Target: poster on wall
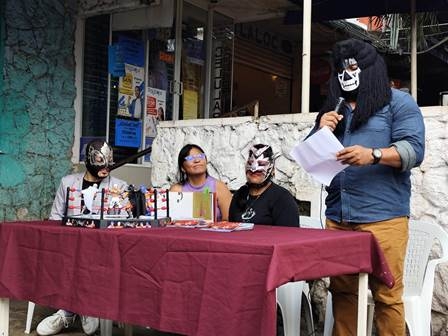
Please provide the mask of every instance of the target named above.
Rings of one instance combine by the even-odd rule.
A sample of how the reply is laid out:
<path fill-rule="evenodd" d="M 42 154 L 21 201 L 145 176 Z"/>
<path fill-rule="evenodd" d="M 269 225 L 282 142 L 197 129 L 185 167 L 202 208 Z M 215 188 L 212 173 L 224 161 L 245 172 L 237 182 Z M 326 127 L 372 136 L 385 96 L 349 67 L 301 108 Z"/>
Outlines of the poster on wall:
<path fill-rule="evenodd" d="M 156 137 L 156 126 L 159 121 L 165 120 L 166 102 L 166 92 L 167 91 L 155 88 L 149 87 L 148 86 L 146 95 L 147 101 L 145 117 L 145 136 L 150 137 Z"/>
<path fill-rule="evenodd" d="M 124 66 L 123 55 L 119 46 L 117 45 L 110 45 L 108 48 L 108 72 L 113 76 L 117 77 L 124 76 L 125 74 L 125 70 Z"/>
<path fill-rule="evenodd" d="M 131 64 L 136 66 L 143 67 L 144 65 L 144 45 L 143 41 L 127 37 L 121 33 L 118 37 L 118 44 L 120 52 L 122 55 L 124 63 Z"/>
<path fill-rule="evenodd" d="M 117 115 L 122 116 L 130 117 L 141 120 L 144 109 L 144 68 L 130 64 L 125 64 L 125 75 L 119 78 L 119 83 L 118 106 Z"/>
<path fill-rule="evenodd" d="M 165 120 L 166 102 L 166 92 L 167 91 L 149 87 L 146 93 L 146 102 L 145 125 L 145 136 L 155 137 L 157 133 L 157 129 L 156 127 L 159 121 Z"/>
<path fill-rule="evenodd" d="M 115 145 L 118 146 L 138 148 L 140 147 L 142 134 L 142 122 L 140 121 L 124 119 L 117 118 L 115 121 Z"/>

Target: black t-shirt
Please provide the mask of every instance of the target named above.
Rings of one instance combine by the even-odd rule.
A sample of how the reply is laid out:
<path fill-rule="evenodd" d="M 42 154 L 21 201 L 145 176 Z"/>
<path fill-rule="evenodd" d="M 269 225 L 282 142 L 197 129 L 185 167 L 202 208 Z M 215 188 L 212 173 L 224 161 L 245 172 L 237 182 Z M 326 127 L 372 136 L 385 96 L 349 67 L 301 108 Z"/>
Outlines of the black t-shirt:
<path fill-rule="evenodd" d="M 230 204 L 229 217 L 229 221 L 236 222 L 248 222 L 256 224 L 261 224 L 283 226 L 299 226 L 299 217 L 298 206 L 290 192 L 284 188 L 272 182 L 270 186 L 259 196 L 255 196 L 248 195 L 248 188 L 246 185 L 241 187 L 234 195 Z"/>

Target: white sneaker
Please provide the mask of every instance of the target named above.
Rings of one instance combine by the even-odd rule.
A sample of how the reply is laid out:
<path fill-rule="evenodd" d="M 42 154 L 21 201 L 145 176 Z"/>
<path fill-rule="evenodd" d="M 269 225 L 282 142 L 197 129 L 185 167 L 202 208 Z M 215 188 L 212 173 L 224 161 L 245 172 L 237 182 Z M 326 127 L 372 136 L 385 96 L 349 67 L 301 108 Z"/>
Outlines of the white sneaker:
<path fill-rule="evenodd" d="M 83 330 L 86 335 L 91 335 L 95 333 L 99 326 L 99 318 L 87 316 L 81 316 L 81 322 Z"/>
<path fill-rule="evenodd" d="M 36 329 L 37 334 L 43 336 L 59 334 L 62 329 L 71 327 L 75 321 L 77 315 L 66 316 L 64 310 L 58 310 L 57 312 L 41 321 L 38 325 Z"/>

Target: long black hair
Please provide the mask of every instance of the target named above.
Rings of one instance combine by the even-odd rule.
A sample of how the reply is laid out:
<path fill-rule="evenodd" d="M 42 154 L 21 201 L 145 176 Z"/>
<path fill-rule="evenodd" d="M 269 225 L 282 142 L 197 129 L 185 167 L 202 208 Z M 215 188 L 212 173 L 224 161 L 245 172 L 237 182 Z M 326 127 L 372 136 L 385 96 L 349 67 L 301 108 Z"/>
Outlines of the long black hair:
<path fill-rule="evenodd" d="M 356 60 L 361 71 L 359 75 L 359 86 L 356 101 L 356 106 L 353 112 L 353 116 L 350 128 L 351 132 L 367 122 L 369 118 L 385 106 L 390 103 L 391 97 L 391 90 L 386 65 L 383 59 L 372 45 L 363 41 L 356 39 L 349 39 L 335 44 L 333 51 L 333 73 L 329 83 L 329 92 L 327 98 L 316 119 L 318 125 L 323 114 L 333 110 L 339 98 L 344 95 L 337 77 L 338 73 L 341 69 L 343 59 L 353 58 Z"/>
<path fill-rule="evenodd" d="M 191 149 L 195 148 L 200 151 L 200 152 L 205 154 L 204 150 L 199 146 L 195 144 L 186 144 L 180 151 L 178 157 L 178 183 L 182 185 L 183 185 L 188 181 L 188 177 L 183 168 L 183 165 L 185 161 L 185 159 L 190 153 Z M 208 176 L 208 172 L 206 169 L 206 176 Z"/>

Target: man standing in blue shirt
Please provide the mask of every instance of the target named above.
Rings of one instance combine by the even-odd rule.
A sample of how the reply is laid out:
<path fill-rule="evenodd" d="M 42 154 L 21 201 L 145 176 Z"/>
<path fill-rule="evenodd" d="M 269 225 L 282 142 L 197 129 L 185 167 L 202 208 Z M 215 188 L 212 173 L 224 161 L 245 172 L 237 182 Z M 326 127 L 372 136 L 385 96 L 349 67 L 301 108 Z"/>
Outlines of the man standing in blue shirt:
<path fill-rule="evenodd" d="M 379 335 L 405 335 L 404 307 L 402 303 L 404 262 L 408 238 L 408 220 L 410 213 L 410 197 L 411 191 L 410 172 L 412 168 L 420 165 L 424 157 L 425 133 L 422 115 L 418 106 L 409 94 L 390 88 L 385 62 L 372 45 L 359 40 L 352 39 L 336 43 L 333 53 L 334 69 L 328 97 L 316 119 L 316 124 L 313 132 L 325 126 L 330 128 L 345 148 L 337 153 L 337 160 L 349 166 L 335 177 L 327 189 L 326 206 L 326 224 L 329 229 L 363 231 L 372 232 L 381 246 L 391 271 L 395 279 L 395 286 L 391 289 L 374 278 L 368 279 L 375 300 L 376 326 Z M 330 289 L 333 295 L 333 311 L 335 320 L 333 335 L 356 335 L 357 297 L 357 276 L 342 276 L 331 278 Z M 345 98 L 341 108 L 335 111 L 335 107 L 340 97 Z"/>

